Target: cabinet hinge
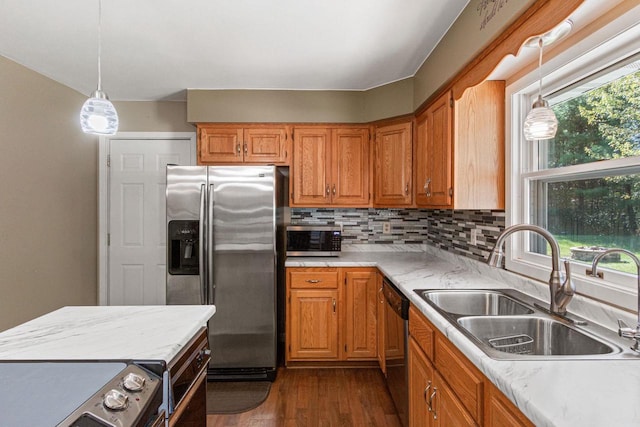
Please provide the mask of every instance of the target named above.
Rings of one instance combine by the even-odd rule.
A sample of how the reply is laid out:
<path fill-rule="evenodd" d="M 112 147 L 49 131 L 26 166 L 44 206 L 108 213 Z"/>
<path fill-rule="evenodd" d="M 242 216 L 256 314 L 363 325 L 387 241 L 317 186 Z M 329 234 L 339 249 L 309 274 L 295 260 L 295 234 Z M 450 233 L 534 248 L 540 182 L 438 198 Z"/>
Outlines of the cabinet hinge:
<path fill-rule="evenodd" d="M 110 246 L 110 233 L 107 233 L 107 246 Z"/>
<path fill-rule="evenodd" d="M 344 348 L 344 352 L 347 353 L 347 345 L 345 344 Z"/>
<path fill-rule="evenodd" d="M 107 161 L 106 163 L 108 168 L 110 167 L 111 159 L 110 160 L 110 155 L 107 155 Z"/>
<path fill-rule="evenodd" d="M 450 98 L 449 103 L 450 107 L 453 107 L 454 105 L 454 103 L 453 98 Z"/>
<path fill-rule="evenodd" d="M 292 132 L 292 142 L 294 139 L 294 130 L 292 130 L 291 134 Z"/>
<path fill-rule="evenodd" d="M 453 195 L 453 189 L 451 186 L 449 189 L 449 196 L 452 197 Z"/>
<path fill-rule="evenodd" d="M 344 280 L 344 284 L 347 285 L 347 279 L 345 276 Z"/>

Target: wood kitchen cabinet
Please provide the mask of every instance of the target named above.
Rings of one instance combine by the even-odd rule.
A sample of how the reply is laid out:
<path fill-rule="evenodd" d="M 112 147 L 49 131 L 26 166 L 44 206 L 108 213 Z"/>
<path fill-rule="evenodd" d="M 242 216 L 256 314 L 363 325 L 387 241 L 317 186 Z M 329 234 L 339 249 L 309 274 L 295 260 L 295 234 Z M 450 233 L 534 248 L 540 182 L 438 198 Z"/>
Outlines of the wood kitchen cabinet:
<path fill-rule="evenodd" d="M 309 127 L 295 127 L 293 131 L 293 158 L 291 172 L 292 191 L 290 205 L 307 207 L 322 206 L 368 206 L 371 202 L 369 181 L 370 169 L 370 132 L 368 127 L 355 126 L 328 127 L 324 126 L 313 126 Z"/>
<path fill-rule="evenodd" d="M 198 163 L 203 165 L 220 164 L 237 164 L 241 163 L 254 164 L 265 164 L 288 165 L 291 151 L 289 133 L 287 126 L 281 125 L 245 125 L 241 126 L 230 124 L 198 124 Z"/>
<path fill-rule="evenodd" d="M 454 101 L 451 91 L 447 92 L 434 101 L 416 120 L 416 203 L 417 207 L 468 209 L 504 209 L 504 116 L 505 94 L 503 81 L 486 81 L 477 86 L 467 89 L 459 100 Z"/>
<path fill-rule="evenodd" d="M 523 426 L 532 427 L 530 421 L 440 332 L 412 305 L 409 312 L 409 425 L 413 427 L 424 426 L 489 426 L 494 427 Z"/>
<path fill-rule="evenodd" d="M 384 376 L 386 376 L 385 345 L 385 317 L 386 319 L 385 310 L 386 306 L 382 288 L 383 276 L 378 272 L 376 279 L 376 289 L 377 287 L 376 304 L 377 338 L 377 357 L 379 366 Z"/>
<path fill-rule="evenodd" d="M 287 349 L 286 362 L 313 361 L 375 361 L 377 353 L 376 311 L 377 307 L 377 270 L 373 268 L 330 268 L 287 268 L 287 317 L 286 321 L 287 337 Z"/>
<path fill-rule="evenodd" d="M 415 340 L 410 338 L 409 345 L 409 353 L 408 362 L 410 371 L 409 386 L 410 427 L 440 426 L 444 427 L 455 426 L 474 426 L 478 425 L 469 414 L 451 389 L 426 357 Z"/>
<path fill-rule="evenodd" d="M 338 289 L 339 274 L 337 269 L 287 269 L 287 336 L 288 346 L 287 359 L 319 360 L 330 359 L 337 359 L 339 355 L 338 340 L 338 304 L 339 300 Z"/>
<path fill-rule="evenodd" d="M 344 291 L 345 299 L 344 322 L 344 359 L 375 359 L 377 355 L 377 325 L 376 321 L 377 299 L 377 274 L 375 269 L 344 270 Z"/>
<path fill-rule="evenodd" d="M 374 197 L 374 206 L 391 207 L 410 206 L 413 200 L 412 153 L 412 121 L 403 123 L 387 125 L 376 128 L 375 137 L 375 174 Z"/>
<path fill-rule="evenodd" d="M 484 426 L 489 427 L 534 427 L 534 424 L 529 421 L 512 402 L 507 399 L 493 384 L 488 384 L 485 405 L 485 421 Z"/>

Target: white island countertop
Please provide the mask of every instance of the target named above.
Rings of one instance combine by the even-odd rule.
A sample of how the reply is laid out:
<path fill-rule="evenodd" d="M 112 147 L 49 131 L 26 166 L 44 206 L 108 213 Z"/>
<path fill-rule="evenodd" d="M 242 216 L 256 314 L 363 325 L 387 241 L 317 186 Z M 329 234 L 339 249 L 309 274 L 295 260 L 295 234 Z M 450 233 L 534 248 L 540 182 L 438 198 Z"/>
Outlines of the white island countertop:
<path fill-rule="evenodd" d="M 376 267 L 398 287 L 423 314 L 481 371 L 538 427 L 565 427 L 640 426 L 640 356 L 616 360 L 496 360 L 489 357 L 418 295 L 413 289 L 460 289 L 513 288 L 544 301 L 548 301 L 548 286 L 467 258 L 451 254 L 431 247 L 405 252 L 401 245 L 352 245 L 357 252 L 343 252 L 339 258 L 287 258 L 286 267 Z M 569 305 L 568 310 L 611 329 L 617 327 L 615 318 L 627 316 L 628 324 L 635 324 L 632 314 L 617 312 L 610 306 L 596 304 L 576 295 Z M 372 252 L 366 252 L 366 246 L 378 247 Z M 379 251 L 385 246 L 393 251 Z"/>
<path fill-rule="evenodd" d="M 173 305 L 169 306 L 67 306 L 0 333 L 0 361 L 15 360 L 162 360 L 169 363 L 209 320 L 215 314 L 215 305 L 204 306 Z"/>

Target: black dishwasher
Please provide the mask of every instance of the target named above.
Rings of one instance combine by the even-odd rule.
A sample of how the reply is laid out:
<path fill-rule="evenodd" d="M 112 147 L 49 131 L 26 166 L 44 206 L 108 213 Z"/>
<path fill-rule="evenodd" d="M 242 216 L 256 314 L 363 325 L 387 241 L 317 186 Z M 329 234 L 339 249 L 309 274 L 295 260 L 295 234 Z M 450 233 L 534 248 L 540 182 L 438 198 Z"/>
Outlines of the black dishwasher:
<path fill-rule="evenodd" d="M 383 282 L 383 292 L 385 303 L 385 359 L 387 378 L 387 385 L 397 410 L 400 419 L 403 426 L 408 426 L 408 353 L 407 349 L 408 335 L 408 319 L 409 301 L 386 277 Z"/>

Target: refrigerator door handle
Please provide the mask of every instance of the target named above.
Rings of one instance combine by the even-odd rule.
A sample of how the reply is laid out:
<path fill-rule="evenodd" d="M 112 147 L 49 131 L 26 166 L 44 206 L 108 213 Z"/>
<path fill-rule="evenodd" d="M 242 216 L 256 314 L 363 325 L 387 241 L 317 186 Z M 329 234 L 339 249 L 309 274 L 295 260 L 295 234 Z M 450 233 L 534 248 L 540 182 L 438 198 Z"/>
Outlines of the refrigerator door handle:
<path fill-rule="evenodd" d="M 205 219 L 206 199 L 205 184 L 201 184 L 200 193 L 199 226 L 199 251 L 198 258 L 200 285 L 200 296 L 201 304 L 206 304 L 206 284 L 204 256 L 206 246 L 205 237 Z"/>
<path fill-rule="evenodd" d="M 214 205 L 213 200 L 214 184 L 209 184 L 208 203 L 208 215 L 207 222 L 208 226 L 207 235 L 207 287 L 206 285 L 207 293 L 206 292 L 207 298 L 205 304 L 214 304 L 215 302 L 214 264 L 214 247 L 215 243 L 214 238 Z"/>

